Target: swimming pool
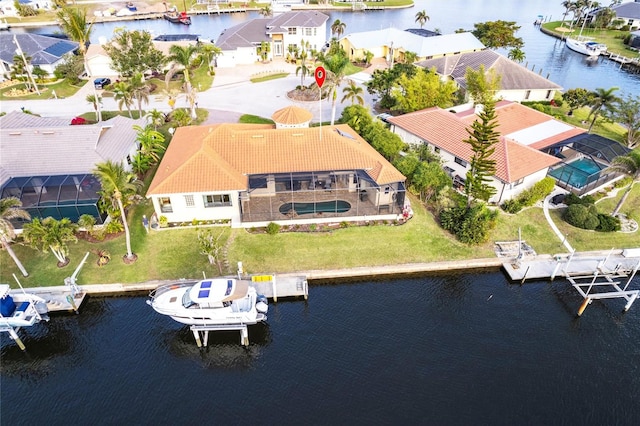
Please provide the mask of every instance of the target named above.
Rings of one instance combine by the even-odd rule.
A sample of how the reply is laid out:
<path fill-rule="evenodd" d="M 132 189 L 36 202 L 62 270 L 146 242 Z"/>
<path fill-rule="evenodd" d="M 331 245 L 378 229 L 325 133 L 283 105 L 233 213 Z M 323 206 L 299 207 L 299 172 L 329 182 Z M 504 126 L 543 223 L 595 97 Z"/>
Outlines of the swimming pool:
<path fill-rule="evenodd" d="M 349 202 L 342 200 L 333 201 L 304 203 L 286 203 L 280 206 L 279 211 L 283 214 L 289 214 L 289 212 L 293 211 L 298 215 L 317 213 L 341 213 L 346 212 L 352 208 Z"/>
<path fill-rule="evenodd" d="M 598 179 L 600 171 L 606 167 L 598 163 L 589 158 L 582 158 L 569 163 L 568 163 L 549 171 L 549 175 L 555 178 L 559 181 L 567 184 L 576 188 L 581 188 L 589 183 Z"/>

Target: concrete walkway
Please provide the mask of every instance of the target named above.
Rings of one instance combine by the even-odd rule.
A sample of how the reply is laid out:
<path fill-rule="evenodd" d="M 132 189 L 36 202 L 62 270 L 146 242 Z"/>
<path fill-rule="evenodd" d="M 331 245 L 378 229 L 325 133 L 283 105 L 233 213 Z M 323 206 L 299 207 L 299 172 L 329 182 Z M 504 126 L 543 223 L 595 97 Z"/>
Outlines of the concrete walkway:
<path fill-rule="evenodd" d="M 559 194 L 560 192 L 555 191 L 548 195 L 545 199 L 543 203 L 543 209 L 544 215 L 552 230 L 560 240 L 567 249 L 569 253 L 573 253 L 575 250 L 568 241 L 566 236 L 562 234 L 558 228 L 553 221 L 549 213 L 550 201 L 554 196 Z"/>

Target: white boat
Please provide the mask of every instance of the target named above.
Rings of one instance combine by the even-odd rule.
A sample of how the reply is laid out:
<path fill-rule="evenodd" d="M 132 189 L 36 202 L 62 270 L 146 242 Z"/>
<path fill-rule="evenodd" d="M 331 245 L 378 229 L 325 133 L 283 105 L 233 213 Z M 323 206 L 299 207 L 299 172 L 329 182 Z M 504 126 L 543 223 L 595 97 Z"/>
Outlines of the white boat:
<path fill-rule="evenodd" d="M 16 292 L 10 294 L 10 286 L 7 284 L 0 284 L 0 326 L 9 327 L 20 327 L 31 326 L 41 321 L 48 321 L 49 318 L 47 314 L 48 310 L 47 305 L 45 300 L 33 294 Z"/>
<path fill-rule="evenodd" d="M 566 46 L 570 49 L 578 53 L 591 57 L 595 57 L 599 56 L 607 51 L 607 46 L 593 41 L 590 41 L 581 37 L 576 38 L 566 38 Z"/>
<path fill-rule="evenodd" d="M 224 325 L 250 325 L 265 321 L 268 308 L 267 298 L 257 294 L 256 289 L 249 285 L 249 281 L 230 278 L 217 278 L 215 279 L 207 279 L 197 282 L 169 284 L 160 287 L 150 292 L 150 299 L 146 301 L 154 310 L 161 314 L 166 315 L 183 324 L 201 326 Z"/>

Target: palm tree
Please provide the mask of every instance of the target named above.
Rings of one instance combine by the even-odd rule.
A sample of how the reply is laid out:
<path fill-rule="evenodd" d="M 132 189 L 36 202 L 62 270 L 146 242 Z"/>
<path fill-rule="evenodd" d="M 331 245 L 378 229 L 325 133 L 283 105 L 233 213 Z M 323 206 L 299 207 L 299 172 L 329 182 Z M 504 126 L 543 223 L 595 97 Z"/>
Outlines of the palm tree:
<path fill-rule="evenodd" d="M 173 62 L 174 66 L 179 65 L 183 67 L 183 73 L 185 81 L 185 93 L 190 102 L 191 112 L 191 117 L 196 119 L 197 115 L 195 109 L 195 98 L 191 93 L 192 89 L 189 70 L 194 56 L 199 50 L 194 46 L 189 45 L 185 46 L 174 45 L 170 47 L 169 60 Z"/>
<path fill-rule="evenodd" d="M 148 85 L 144 82 L 144 78 L 142 73 L 135 73 L 131 79 L 130 84 L 133 98 L 137 100 L 139 114 L 138 117 L 142 117 L 142 103 L 149 103 L 149 97 L 150 89 Z"/>
<path fill-rule="evenodd" d="M 101 115 L 100 106 L 102 103 L 102 99 L 99 95 L 95 94 L 95 95 L 91 94 L 86 96 L 86 101 L 92 105 L 94 109 L 95 113 L 96 121 L 101 121 Z"/>
<path fill-rule="evenodd" d="M 35 218 L 28 224 L 24 225 L 23 235 L 24 239 L 29 242 L 32 247 L 45 252 L 47 248 L 50 249 L 58 261 L 58 267 L 66 266 L 69 262 L 68 256 L 69 252 L 67 242 L 78 242 L 75 233 L 76 225 L 67 218 L 57 220 L 52 217 L 48 217 L 42 220 Z"/>
<path fill-rule="evenodd" d="M 423 28 L 424 24 L 431 19 L 430 18 L 427 14 L 425 10 L 423 10 L 416 13 L 415 18 L 415 22 L 416 22 L 420 24 L 420 28 Z"/>
<path fill-rule="evenodd" d="M 87 45 L 90 41 L 90 38 L 94 22 L 87 23 L 86 10 L 77 8 L 63 7 L 57 13 L 58 23 L 64 33 L 72 40 L 79 43 L 79 49 L 81 56 L 85 57 Z"/>
<path fill-rule="evenodd" d="M 10 220 L 17 219 L 31 220 L 31 218 L 29 213 L 21 208 L 23 203 L 16 197 L 8 197 L 6 198 L 0 199 L 0 242 L 20 270 L 23 276 L 28 276 L 28 273 L 11 248 L 10 244 L 16 236 L 14 227 Z"/>
<path fill-rule="evenodd" d="M 356 84 L 353 80 L 349 80 L 349 85 L 342 90 L 344 95 L 341 101 L 343 104 L 345 100 L 351 100 L 352 106 L 356 101 L 360 105 L 364 105 L 364 98 L 362 97 L 363 89 Z"/>
<path fill-rule="evenodd" d="M 125 82 L 118 82 L 113 85 L 114 98 L 118 103 L 118 107 L 121 112 L 124 105 L 128 111 L 130 119 L 132 116 L 131 107 L 133 104 L 133 88 L 129 83 Z"/>
<path fill-rule="evenodd" d="M 136 142 L 140 145 L 138 150 L 142 155 L 151 159 L 153 164 L 160 160 L 160 153 L 165 150 L 164 144 L 165 140 L 164 135 L 148 126 L 144 128 L 138 125 L 134 125 L 133 129 L 137 132 L 136 137 Z"/>
<path fill-rule="evenodd" d="M 566 19 L 566 17 L 570 11 L 571 11 L 573 2 L 570 0 L 565 0 L 561 3 L 565 10 L 563 14 L 563 18 L 561 24 L 561 26 L 563 26 Z"/>
<path fill-rule="evenodd" d="M 335 35 L 338 39 L 345 31 L 346 27 L 346 23 L 342 22 L 338 19 L 336 19 L 331 26 L 331 31 L 332 35 Z"/>
<path fill-rule="evenodd" d="M 525 57 L 525 53 L 519 48 L 518 47 L 511 49 L 508 53 L 508 58 L 516 62 L 521 63 L 524 61 Z"/>
<path fill-rule="evenodd" d="M 211 64 L 215 57 L 216 58 L 222 53 L 222 49 L 219 47 L 212 44 L 205 43 L 201 43 L 198 47 L 200 54 L 205 58 L 207 62 L 208 70 L 211 72 L 212 68 Z"/>
<path fill-rule="evenodd" d="M 259 10 L 259 14 L 263 17 L 268 17 L 272 15 L 272 10 L 270 5 L 268 4 L 267 4 Z"/>
<path fill-rule="evenodd" d="M 630 193 L 634 184 L 640 180 L 640 149 L 633 150 L 624 156 L 619 156 L 613 159 L 612 164 L 610 168 L 615 171 L 621 172 L 631 177 L 632 181 L 628 188 L 623 195 L 613 211 L 612 216 L 616 216 Z"/>
<path fill-rule="evenodd" d="M 133 173 L 126 171 L 121 163 L 107 161 L 96 165 L 93 174 L 98 178 L 101 183 L 102 189 L 102 195 L 109 198 L 113 207 L 117 207 L 119 209 L 125 233 L 127 253 L 126 260 L 131 262 L 136 260 L 137 256 L 132 252 L 131 247 L 130 234 L 124 204 L 126 202 L 132 202 L 140 187 L 141 183 Z"/>
<path fill-rule="evenodd" d="M 160 111 L 154 108 L 154 109 L 148 112 L 145 117 L 147 118 L 148 122 L 152 125 L 154 130 L 157 130 L 165 121 L 165 114 Z"/>
<path fill-rule="evenodd" d="M 350 62 L 348 58 L 342 50 L 337 53 L 323 58 L 322 62 L 327 72 L 327 77 L 331 86 L 330 90 L 332 94 L 332 110 L 331 125 L 334 125 L 335 121 L 337 93 L 337 90 L 341 83 L 345 75 L 345 71 Z"/>
<path fill-rule="evenodd" d="M 258 48 L 258 53 L 261 58 L 263 62 L 267 62 L 268 56 L 270 52 L 270 43 L 266 41 L 262 41 L 259 47 Z"/>
<path fill-rule="evenodd" d="M 615 109 L 615 103 L 620 101 L 620 99 L 612 93 L 618 89 L 616 86 L 609 89 L 598 88 L 593 92 L 593 96 L 590 103 L 591 109 L 588 117 L 594 116 L 589 127 L 588 132 L 590 133 L 597 119 L 603 110 L 611 112 Z"/>
<path fill-rule="evenodd" d="M 311 74 L 311 70 L 308 65 L 307 67 L 306 61 L 308 54 L 306 50 L 302 50 L 299 57 L 301 61 L 299 66 L 296 69 L 296 74 L 297 76 L 299 71 L 301 75 L 301 86 L 305 85 L 304 84 L 304 80 L 307 75 Z"/>

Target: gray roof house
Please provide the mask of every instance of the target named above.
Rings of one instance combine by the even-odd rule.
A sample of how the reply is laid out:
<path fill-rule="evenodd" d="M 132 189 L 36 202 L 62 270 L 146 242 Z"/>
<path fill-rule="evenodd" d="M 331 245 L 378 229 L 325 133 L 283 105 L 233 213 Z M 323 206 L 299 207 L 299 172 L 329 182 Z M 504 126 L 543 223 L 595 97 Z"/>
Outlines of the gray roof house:
<path fill-rule="evenodd" d="M 216 41 L 216 45 L 222 50 L 222 54 L 218 56 L 216 66 L 221 67 L 231 67 L 244 64 L 253 64 L 261 59 L 258 53 L 258 49 L 263 41 L 269 43 L 270 50 L 266 59 L 284 58 L 288 52 L 290 46 L 300 47 L 303 41 L 309 44 L 312 49 L 320 50 L 326 41 L 326 23 L 329 17 L 319 11 L 294 11 L 285 13 L 269 18 L 257 18 L 229 28 L 224 30 Z"/>
<path fill-rule="evenodd" d="M 485 49 L 484 45 L 470 32 L 431 36 L 427 37 L 410 32 L 391 27 L 385 29 L 347 34 L 338 41 L 351 60 L 363 59 L 365 51 L 373 52 L 374 58 L 384 58 L 389 62 L 393 56 L 393 60 L 402 60 L 405 52 L 412 52 L 417 54 L 417 59 L 422 60 L 466 52 L 473 52 Z"/>
<path fill-rule="evenodd" d="M 633 2 L 629 2 L 625 3 L 612 7 L 612 9 L 616 14 L 616 18 L 626 20 L 625 25 L 629 25 L 631 29 L 640 29 L 640 0 L 636 0 Z"/>
<path fill-rule="evenodd" d="M 75 221 L 82 214 L 92 214 L 101 223 L 104 218 L 98 211 L 97 205 L 99 198 L 100 184 L 91 173 L 96 164 L 109 160 L 122 163 L 129 167 L 129 161 L 137 149 L 135 124 L 144 126 L 144 120 L 134 120 L 120 116 L 96 124 L 84 125 L 70 125 L 70 120 L 32 116 L 15 110 L 0 119 L 0 198 L 15 196 L 22 200 L 23 206 L 34 218 L 52 216 L 58 219 L 67 217 Z"/>
<path fill-rule="evenodd" d="M 552 100 L 557 90 L 562 90 L 562 87 L 542 76 L 507 58 L 491 50 L 484 50 L 476 52 L 462 53 L 421 61 L 416 64 L 430 70 L 434 67 L 438 74 L 453 79 L 461 88 L 466 89 L 466 81 L 465 76 L 468 67 L 478 70 L 482 64 L 486 71 L 494 70 L 500 78 L 501 88 L 496 97 L 515 102 L 545 100 Z"/>
<path fill-rule="evenodd" d="M 13 65 L 14 56 L 19 53 L 18 46 L 26 56 L 31 58 L 30 62 L 33 67 L 39 67 L 46 71 L 51 75 L 55 69 L 59 64 L 64 62 L 67 56 L 73 54 L 78 48 L 78 43 L 72 41 L 51 37 L 28 33 L 4 33 L 0 35 L 0 80 L 7 78 L 6 75 L 10 72 Z"/>

